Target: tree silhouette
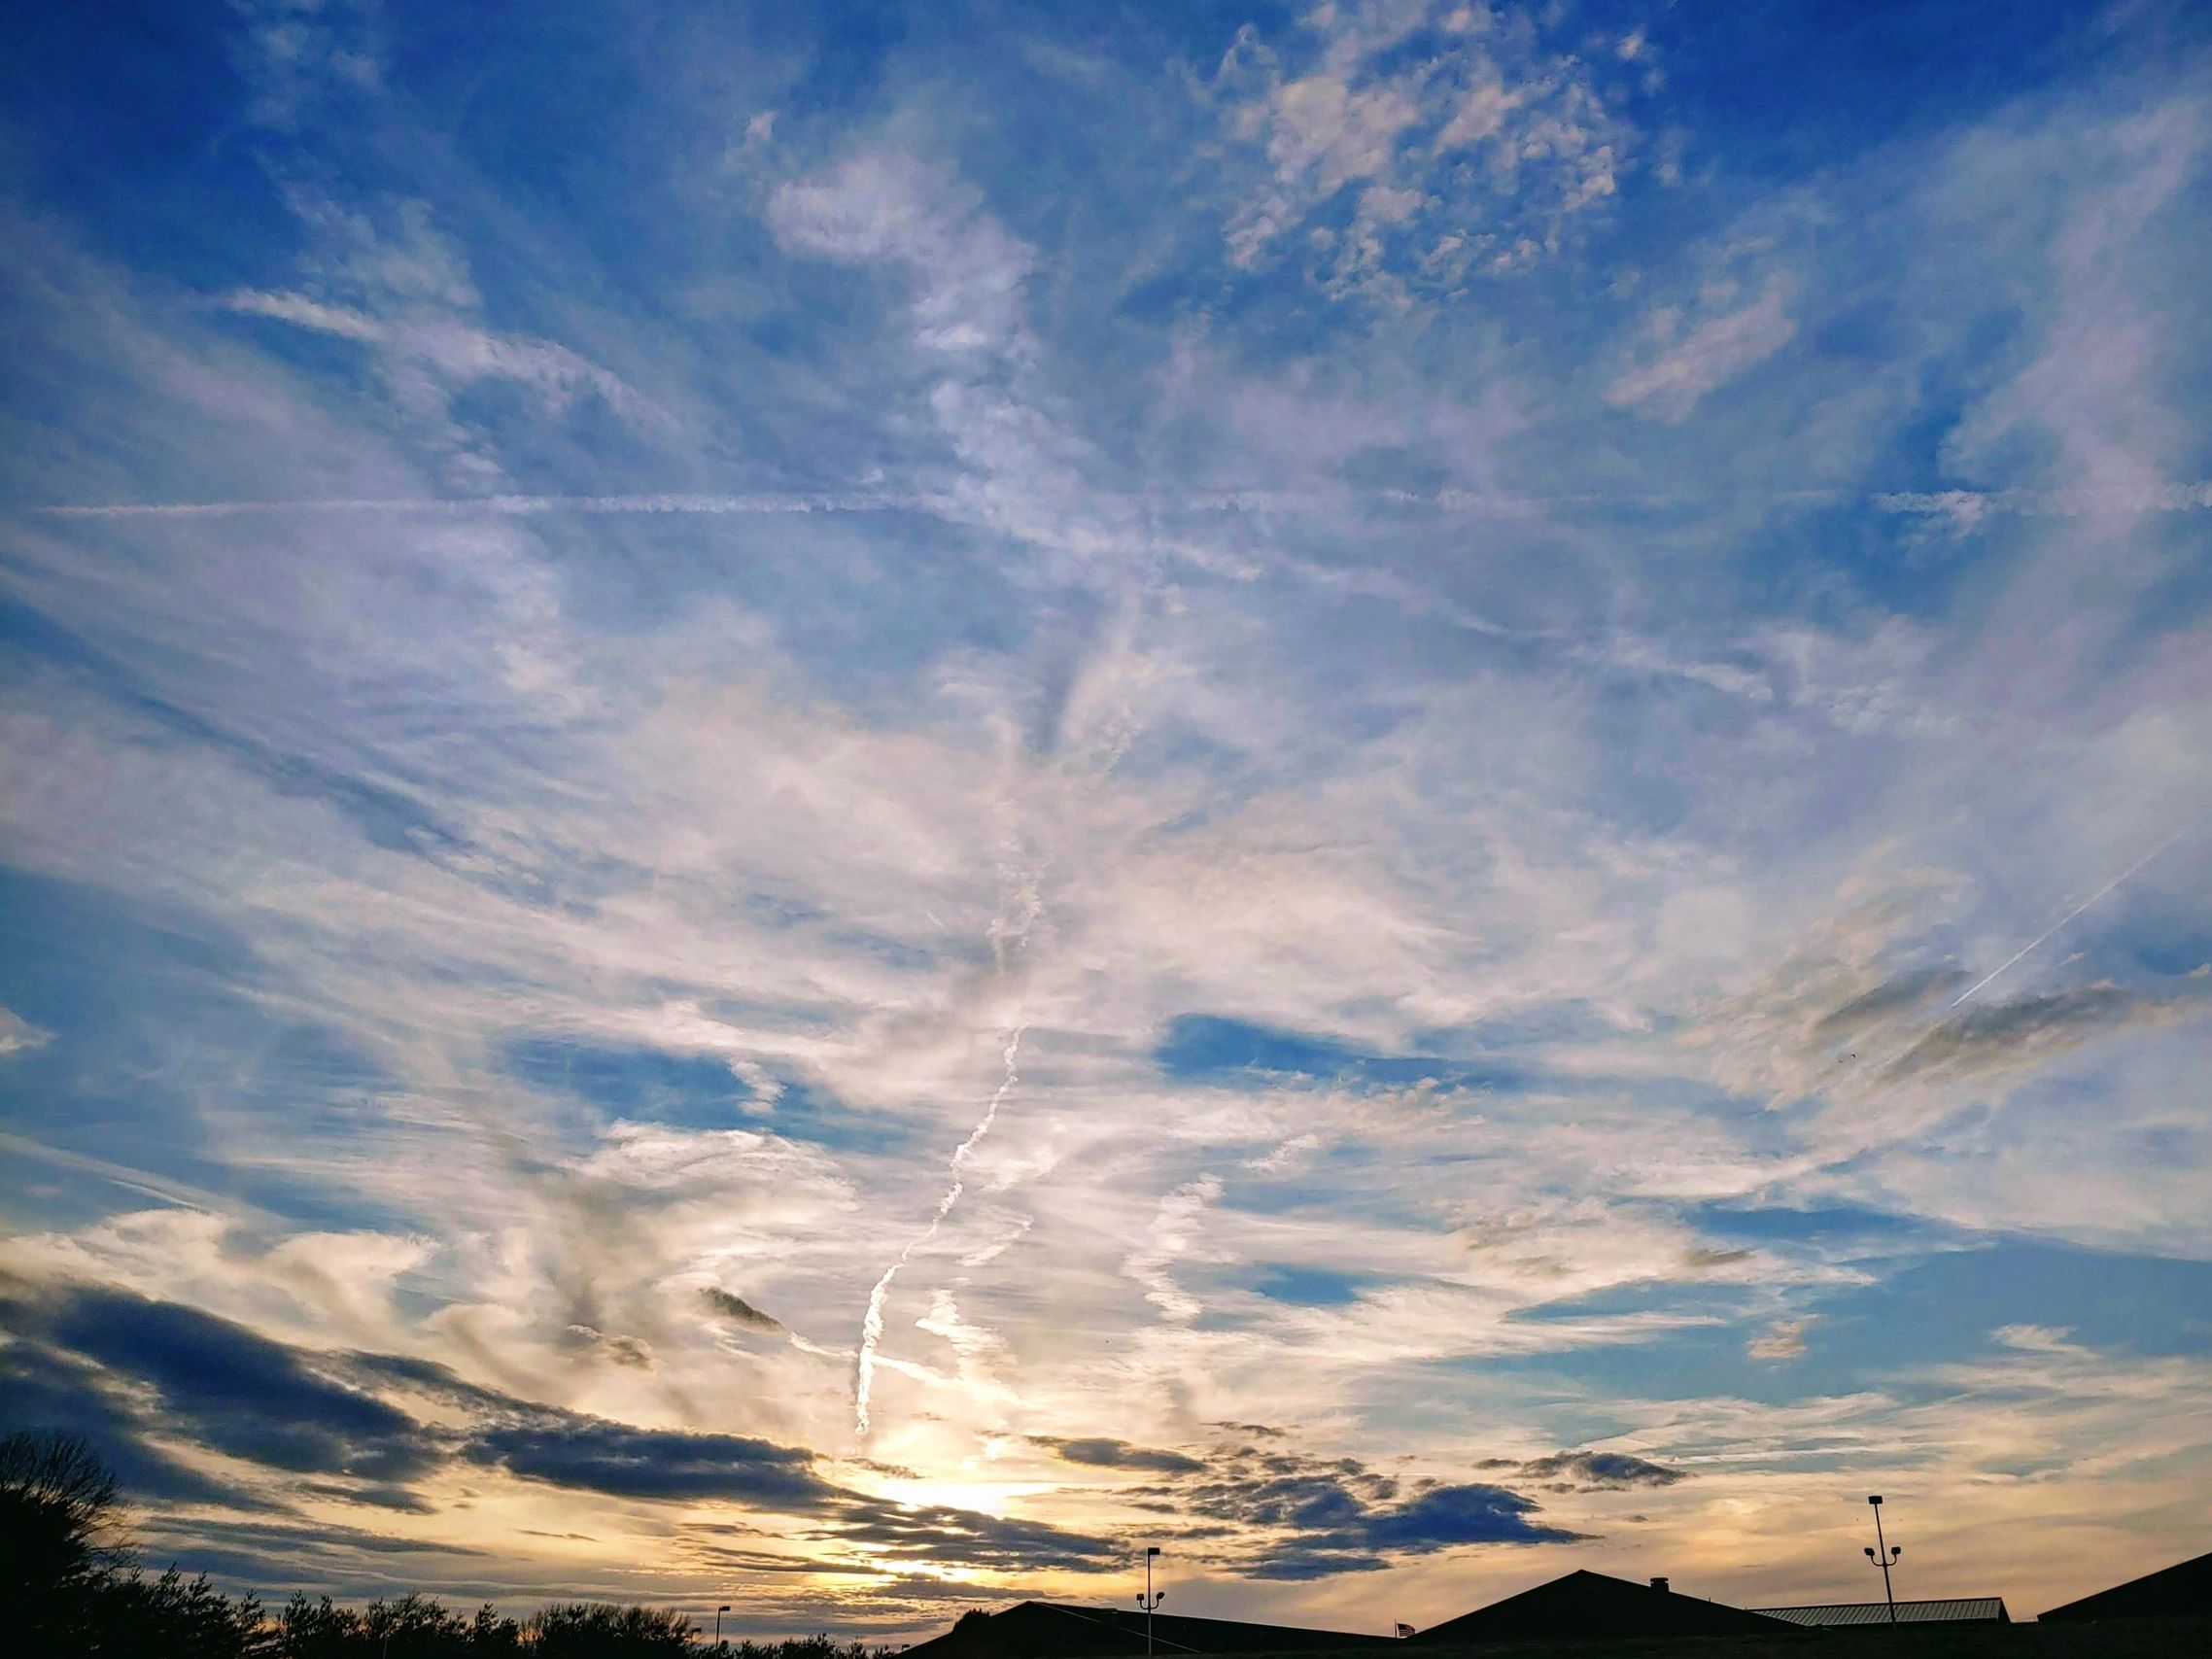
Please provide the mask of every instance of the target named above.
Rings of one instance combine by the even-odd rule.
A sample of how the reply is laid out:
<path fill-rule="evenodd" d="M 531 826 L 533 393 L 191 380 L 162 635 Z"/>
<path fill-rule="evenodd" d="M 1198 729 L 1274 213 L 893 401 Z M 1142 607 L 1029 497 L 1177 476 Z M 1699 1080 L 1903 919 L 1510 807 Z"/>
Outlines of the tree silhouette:
<path fill-rule="evenodd" d="M 243 1659 L 275 1653 L 274 1638 L 258 1598 L 249 1595 L 233 1603 L 201 1574 L 188 1581 L 173 1568 L 152 1580 L 133 1571 L 106 1575 L 89 1599 L 84 1625 L 87 1652 L 138 1655 L 159 1653 L 167 1659 Z"/>
<path fill-rule="evenodd" d="M 83 1656 L 179 1659 L 655 1659 L 718 1654 L 724 1659 L 889 1659 L 889 1649 L 837 1642 L 825 1634 L 778 1642 L 708 1645 L 687 1616 L 675 1610 L 584 1603 L 556 1603 L 519 1624 L 487 1603 L 469 1618 L 417 1593 L 354 1608 L 298 1593 L 273 1617 L 250 1595 L 232 1601 L 202 1575 L 188 1579 L 176 1568 L 153 1578 L 129 1564 L 123 1508 L 114 1475 L 87 1441 L 51 1431 L 0 1434 L 0 1647 L 13 1659 L 79 1659 Z"/>
<path fill-rule="evenodd" d="M 0 1436 L 0 1593 L 17 1641 L 32 1654 L 59 1654 L 90 1650 L 97 1605 L 121 1556 L 124 1540 L 121 1510 L 115 1476 L 89 1445 L 79 1436 L 55 1433 L 17 1432 Z"/>
<path fill-rule="evenodd" d="M 121 1512 L 115 1476 L 86 1441 L 77 1435 L 52 1433 L 15 1432 L 0 1437 L 0 1591 L 13 1606 L 28 1596 L 46 1596 L 86 1582 L 115 1560 L 123 1542 Z"/>
<path fill-rule="evenodd" d="M 317 1599 L 295 1593 L 278 1619 L 274 1651 L 284 1659 L 475 1659 L 480 1656 L 514 1655 L 521 1651 L 521 1626 L 487 1604 L 467 1620 L 434 1601 L 412 1593 L 397 1602 L 378 1601 L 360 1610 L 334 1605 L 328 1595 Z"/>
<path fill-rule="evenodd" d="M 691 1651 L 697 1631 L 682 1613 L 637 1607 L 625 1607 L 582 1603 L 548 1606 L 531 1620 L 524 1629 L 537 1659 L 600 1659 L 605 1654 L 650 1659 L 662 1655 L 680 1655 Z"/>

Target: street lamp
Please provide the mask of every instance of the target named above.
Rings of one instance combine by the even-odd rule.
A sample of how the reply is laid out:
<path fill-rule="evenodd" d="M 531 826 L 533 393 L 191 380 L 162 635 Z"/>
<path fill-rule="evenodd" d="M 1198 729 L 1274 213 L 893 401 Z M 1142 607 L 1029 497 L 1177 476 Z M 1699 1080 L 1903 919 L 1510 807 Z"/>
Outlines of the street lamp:
<path fill-rule="evenodd" d="M 1164 1598 L 1164 1590 L 1154 1593 L 1152 1576 L 1153 1561 L 1162 1553 L 1158 1546 L 1147 1546 L 1145 1553 L 1146 1591 L 1137 1598 L 1140 1606 L 1147 1613 L 1146 1633 L 1148 1656 L 1154 1653 L 1153 1614 Z"/>
<path fill-rule="evenodd" d="M 715 1643 L 718 1650 L 721 1643 L 720 1628 L 721 1616 L 731 1610 L 731 1606 L 726 1604 L 716 1607 L 715 1620 Z"/>
<path fill-rule="evenodd" d="M 1891 1566 L 1902 1554 L 1901 1546 L 1886 1546 L 1882 1528 L 1881 1509 L 1884 1500 L 1881 1495 L 1869 1495 L 1868 1502 L 1874 1510 L 1878 1534 L 1878 1546 L 1887 1553 L 1878 1553 L 1878 1547 L 1868 1547 L 1862 1551 L 1866 1556 L 1880 1565 L 1884 1573 L 1885 1596 L 1890 1623 L 1894 1625 L 1898 1622 L 1891 1579 Z"/>

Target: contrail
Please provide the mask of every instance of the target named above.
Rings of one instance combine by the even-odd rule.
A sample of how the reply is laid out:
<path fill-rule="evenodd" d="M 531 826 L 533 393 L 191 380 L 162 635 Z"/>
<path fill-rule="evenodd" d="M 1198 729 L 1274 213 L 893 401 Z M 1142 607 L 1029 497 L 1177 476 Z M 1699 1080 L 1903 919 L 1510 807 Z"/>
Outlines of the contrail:
<path fill-rule="evenodd" d="M 49 504 L 28 509 L 39 516 L 63 520 L 220 518 L 294 513 L 436 516 L 589 514 L 594 515 L 731 515 L 920 511 L 958 517 L 962 503 L 951 494 L 844 491 L 812 493 L 547 495 L 509 494 L 456 498 L 350 498 Z M 1447 488 L 1435 491 L 1331 491 L 1251 488 L 1205 491 L 1163 502 L 1151 496 L 1119 498 L 1128 505 L 1164 505 L 1170 511 L 1235 515 L 1324 510 L 1364 497 L 1395 505 L 1427 507 L 1462 516 L 1514 518 L 1539 508 L 1691 508 L 1744 499 L 1742 493 L 1682 491 L 1495 493 Z M 1883 513 L 1944 520 L 1969 528 L 1993 515 L 2077 516 L 2108 508 L 2141 512 L 2189 512 L 2212 507 L 2212 480 L 2104 489 L 1897 492 L 1809 489 L 1765 492 L 1752 498 L 1780 504 L 1863 504 Z"/>
<path fill-rule="evenodd" d="M 2192 826 L 2188 824 L 2111 880 L 2001 964 L 1959 995 L 1948 1008 L 1954 1009 L 1977 994 L 2077 917 L 2181 840 Z"/>
<path fill-rule="evenodd" d="M 34 509 L 41 516 L 61 519 L 195 519 L 293 513 L 338 514 L 360 513 L 427 516 L 530 516 L 570 513 L 593 515 L 749 515 L 879 512 L 936 509 L 947 504 L 943 497 L 864 492 L 817 493 L 569 495 L 501 495 L 460 498 L 348 498 L 310 500 L 250 500 L 42 506 Z"/>
<path fill-rule="evenodd" d="M 949 1165 L 952 1178 L 925 1228 L 906 1245 L 873 1289 L 864 1317 L 857 1364 L 855 1404 L 857 1434 L 865 1436 L 870 1431 L 870 1406 L 876 1353 L 883 1331 L 883 1308 L 892 1284 L 915 1251 L 933 1237 L 965 1190 L 958 1174 L 973 1152 L 991 1127 L 998 1110 L 1019 1081 L 1017 1061 L 1026 1023 L 1016 1026 L 1003 1052 L 1004 1073 L 980 1121 L 950 1158 Z"/>
<path fill-rule="evenodd" d="M 1985 989 L 2063 928 L 2183 839 L 2196 825 L 2193 822 L 2182 827 L 2093 892 L 1999 965 L 1953 999 L 1945 1009 L 1946 1016 Z M 1863 1061 L 1849 1068 L 1844 1079 L 1865 1076 L 1880 1077 L 1921 1046 L 1939 1026 L 1917 1032 L 1894 1052 L 1876 1061 Z"/>

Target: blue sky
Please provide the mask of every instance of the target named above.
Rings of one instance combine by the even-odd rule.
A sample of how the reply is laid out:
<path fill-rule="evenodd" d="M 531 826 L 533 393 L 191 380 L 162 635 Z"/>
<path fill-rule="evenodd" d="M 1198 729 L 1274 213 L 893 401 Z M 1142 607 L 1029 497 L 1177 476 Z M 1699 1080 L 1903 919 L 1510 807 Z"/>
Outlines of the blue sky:
<path fill-rule="evenodd" d="M 737 1602 L 742 1629 L 913 1633 L 1015 1595 L 1111 1599 L 1157 1541 L 1182 1610 L 1387 1630 L 1583 1565 L 1752 1602 L 1861 1596 L 1863 1493 L 1887 1493 L 1919 1594 L 2004 1594 L 2024 1612 L 2201 1548 L 2212 1456 L 2212 326 L 2198 297 L 2212 183 L 2205 20 L 2187 5 L 1243 5 L 472 8 L 250 1 L 28 17 L 5 76 L 0 493 L 0 1415 L 90 1433 L 125 1470 L 151 1548 L 250 1587 Z"/>

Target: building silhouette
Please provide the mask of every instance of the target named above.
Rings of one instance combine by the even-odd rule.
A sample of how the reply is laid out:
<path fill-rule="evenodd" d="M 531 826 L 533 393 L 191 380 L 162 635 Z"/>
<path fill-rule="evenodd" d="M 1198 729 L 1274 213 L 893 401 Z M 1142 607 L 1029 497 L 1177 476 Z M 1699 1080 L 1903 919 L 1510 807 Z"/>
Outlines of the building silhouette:
<path fill-rule="evenodd" d="M 1753 1612 L 1672 1591 L 1666 1577 L 1642 1584 L 1583 1570 L 1537 1586 L 1421 1632 L 1408 1640 L 1410 1644 L 1456 1646 L 1498 1641 L 1572 1641 L 1676 1637 L 1787 1635 L 1792 1626 Z"/>
<path fill-rule="evenodd" d="M 2105 1620 L 2130 1618 L 2212 1618 L 2212 1553 L 2208 1553 L 2042 1612 L 2041 1621 Z"/>
<path fill-rule="evenodd" d="M 906 1649 L 902 1659 L 1103 1659 L 1147 1652 L 1147 1618 L 1142 1612 L 1028 1601 L 994 1613 L 969 1612 L 947 1633 Z M 1380 1644 L 1385 1639 L 1370 1635 L 1155 1613 L 1151 1619 L 1151 1646 L 1159 1655 L 1327 1651 Z"/>

